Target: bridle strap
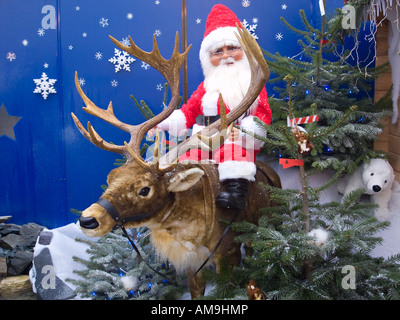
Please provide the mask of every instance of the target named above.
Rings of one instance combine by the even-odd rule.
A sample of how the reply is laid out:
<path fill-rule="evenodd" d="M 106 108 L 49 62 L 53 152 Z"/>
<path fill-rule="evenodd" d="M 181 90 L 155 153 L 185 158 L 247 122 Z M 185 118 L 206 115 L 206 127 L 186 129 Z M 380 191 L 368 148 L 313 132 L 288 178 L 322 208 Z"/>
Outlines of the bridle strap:
<path fill-rule="evenodd" d="M 177 285 L 176 281 L 169 278 L 164 274 L 161 273 L 157 270 L 150 266 L 148 262 L 143 258 L 139 250 L 130 236 L 124 227 L 124 223 L 134 220 L 128 218 L 122 219 L 121 218 L 118 212 L 112 204 L 106 199 L 101 198 L 96 202 L 103 207 L 117 223 L 115 229 L 121 228 L 121 229 L 131 245 L 137 254 L 137 255 L 147 266 L 149 268 L 154 272 L 166 280 L 173 284 Z M 170 193 L 167 201 L 160 207 L 162 207 L 172 198 Z M 154 212 L 150 212 L 150 214 L 136 216 L 136 217 L 145 216 L 150 216 Z M 135 220 L 139 220 L 137 217 Z"/>
<path fill-rule="evenodd" d="M 113 230 L 120 228 L 128 239 L 128 240 L 140 259 L 153 271 L 157 274 L 173 284 L 177 284 L 176 281 L 170 279 L 165 275 L 161 273 L 153 268 L 144 260 L 139 251 L 133 240 L 129 235 L 124 226 L 125 222 L 138 221 L 151 216 L 154 213 L 158 211 L 168 203 L 173 197 L 173 193 L 170 194 L 166 201 L 157 209 L 145 214 L 129 217 L 122 219 L 121 218 L 118 212 L 115 208 L 107 199 L 101 198 L 96 202 L 103 207 L 117 223 Z M 225 229 L 218 242 L 216 246 L 209 256 L 192 276 L 193 277 L 205 266 L 212 257 L 218 248 L 225 236 L 229 230 L 231 225 L 234 221 L 240 212 L 238 209 L 234 214 L 231 220 Z"/>
<path fill-rule="evenodd" d="M 125 223 L 130 222 L 140 221 L 146 219 L 150 217 L 154 214 L 158 212 L 170 201 L 174 198 L 174 194 L 170 193 L 166 200 L 158 207 L 155 209 L 144 214 L 137 215 L 131 216 L 125 218 L 121 218 L 118 212 L 115 208 L 108 200 L 104 198 L 100 198 L 96 203 L 103 207 L 110 215 L 115 222 L 118 223 L 114 226 L 113 230 L 115 230 L 123 226 Z"/>
<path fill-rule="evenodd" d="M 103 207 L 113 219 L 115 221 L 116 221 L 118 224 L 121 219 L 118 212 L 115 208 L 107 199 L 101 198 L 96 202 L 96 203 Z"/>

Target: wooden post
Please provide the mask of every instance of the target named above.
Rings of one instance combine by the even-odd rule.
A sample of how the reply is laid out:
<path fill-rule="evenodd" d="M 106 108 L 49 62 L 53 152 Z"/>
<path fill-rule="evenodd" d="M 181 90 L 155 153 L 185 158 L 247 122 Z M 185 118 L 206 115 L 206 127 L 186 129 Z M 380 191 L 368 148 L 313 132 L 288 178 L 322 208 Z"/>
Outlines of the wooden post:
<path fill-rule="evenodd" d="M 181 0 L 181 4 L 182 26 L 182 52 L 184 52 L 187 48 L 187 9 L 186 0 Z M 186 56 L 183 66 L 182 73 L 183 71 L 182 82 L 182 93 L 183 103 L 186 103 L 188 99 L 188 67 L 187 58 Z"/>
<path fill-rule="evenodd" d="M 389 153 L 389 161 L 395 172 L 396 180 L 400 182 L 400 118 L 396 124 L 391 124 L 391 118 L 387 117 L 381 121 L 384 126 L 383 132 L 378 137 L 374 144 L 374 149 L 378 151 L 383 151 Z M 376 36 L 376 64 L 377 66 L 382 64 L 388 62 L 388 43 L 389 21 L 385 19 L 378 28 Z M 389 70 L 388 72 L 378 77 L 375 81 L 375 101 L 377 101 L 389 91 L 392 85 L 391 71 Z M 400 98 L 399 100 L 399 106 L 400 104 Z"/>

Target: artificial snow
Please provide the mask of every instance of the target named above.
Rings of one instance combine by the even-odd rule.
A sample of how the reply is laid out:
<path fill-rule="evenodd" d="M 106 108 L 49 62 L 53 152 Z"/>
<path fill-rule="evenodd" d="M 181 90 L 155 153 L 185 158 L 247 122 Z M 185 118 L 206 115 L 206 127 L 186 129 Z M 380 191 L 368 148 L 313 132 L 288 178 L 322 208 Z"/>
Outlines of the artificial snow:
<path fill-rule="evenodd" d="M 50 296 L 54 299 L 64 299 L 66 294 L 60 291 L 60 287 L 71 293 L 75 288 L 73 284 L 66 279 L 82 279 L 73 270 L 85 270 L 86 266 L 73 260 L 73 257 L 78 257 L 82 259 L 89 260 L 90 256 L 86 251 L 90 246 L 82 242 L 78 242 L 74 239 L 83 239 L 91 241 L 95 241 L 99 238 L 90 238 L 84 235 L 77 223 L 72 223 L 62 227 L 50 230 L 44 230 L 38 238 L 34 250 L 34 261 L 33 266 L 29 273 L 29 275 L 32 285 L 33 291 L 44 299 Z M 47 255 L 48 265 L 39 266 L 35 265 L 35 259 L 38 260 L 37 258 L 45 254 Z M 74 298 L 75 295 L 71 295 L 67 298 Z"/>
<path fill-rule="evenodd" d="M 315 239 L 315 243 L 317 246 L 321 246 L 322 245 L 327 241 L 329 237 L 329 233 L 326 230 L 320 228 L 314 229 L 307 234 Z"/>

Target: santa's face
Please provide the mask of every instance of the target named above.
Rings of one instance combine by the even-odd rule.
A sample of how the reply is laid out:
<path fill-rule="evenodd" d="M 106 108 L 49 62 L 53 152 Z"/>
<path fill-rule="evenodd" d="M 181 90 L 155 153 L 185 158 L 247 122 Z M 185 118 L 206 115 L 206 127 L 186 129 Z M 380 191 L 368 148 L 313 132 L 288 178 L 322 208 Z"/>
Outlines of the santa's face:
<path fill-rule="evenodd" d="M 211 112 L 207 115 L 217 115 L 217 104 L 221 93 L 226 106 L 232 111 L 244 97 L 248 90 L 251 78 L 251 70 L 246 56 L 242 49 L 237 45 L 233 44 L 223 44 L 215 50 L 209 52 L 208 59 L 204 59 L 202 62 L 204 77 L 204 87 L 206 91 L 202 99 L 203 112 Z"/>
<path fill-rule="evenodd" d="M 240 61 L 243 57 L 243 52 L 241 48 L 236 46 L 223 46 L 211 52 L 210 53 L 210 61 L 212 65 L 216 67 L 220 65 L 222 63 L 228 65 L 233 65 L 234 63 L 235 62 Z"/>

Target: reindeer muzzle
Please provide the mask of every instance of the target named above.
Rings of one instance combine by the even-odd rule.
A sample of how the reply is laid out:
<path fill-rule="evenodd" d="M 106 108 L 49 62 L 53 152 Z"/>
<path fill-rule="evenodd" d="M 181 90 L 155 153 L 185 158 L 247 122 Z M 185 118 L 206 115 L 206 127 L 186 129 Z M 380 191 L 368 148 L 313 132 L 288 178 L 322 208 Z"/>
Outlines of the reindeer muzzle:
<path fill-rule="evenodd" d="M 92 217 L 85 217 L 81 216 L 79 219 L 79 223 L 82 228 L 89 229 L 96 229 L 99 225 L 99 224 L 96 218 Z"/>

